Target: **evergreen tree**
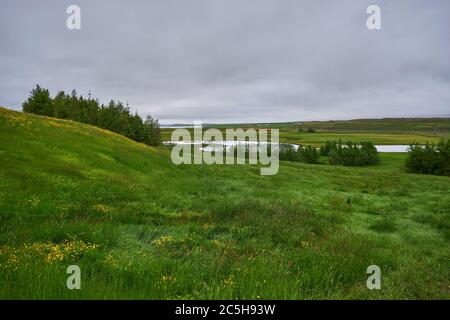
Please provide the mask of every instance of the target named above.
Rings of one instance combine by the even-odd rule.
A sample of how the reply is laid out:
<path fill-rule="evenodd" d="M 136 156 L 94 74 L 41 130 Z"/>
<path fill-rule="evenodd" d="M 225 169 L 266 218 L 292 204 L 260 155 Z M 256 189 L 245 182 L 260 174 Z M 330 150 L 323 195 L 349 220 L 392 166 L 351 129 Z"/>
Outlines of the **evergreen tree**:
<path fill-rule="evenodd" d="M 407 172 L 440 175 L 450 176 L 450 140 L 445 141 L 441 140 L 438 145 L 432 144 L 421 145 L 417 144 L 412 144 L 408 153 L 408 156 L 405 162 L 405 168 Z"/>
<path fill-rule="evenodd" d="M 144 125 L 146 126 L 146 132 L 145 143 L 154 146 L 161 144 L 161 138 L 160 127 L 159 123 L 157 119 L 153 119 L 150 115 L 147 115 Z"/>
<path fill-rule="evenodd" d="M 68 118 L 68 113 L 66 101 L 67 100 L 64 91 L 59 91 L 53 100 L 53 114 L 55 117 L 64 119 Z"/>
<path fill-rule="evenodd" d="M 136 113 L 134 115 L 130 113 L 130 109 L 128 105 L 124 106 L 120 101 L 111 100 L 107 106 L 100 105 L 98 101 L 91 98 L 91 93 L 89 92 L 88 99 L 84 99 L 82 95 L 78 95 L 76 90 L 72 90 L 70 95 L 65 94 L 64 91 L 59 91 L 53 100 L 48 91 L 38 86 L 30 92 L 31 94 L 27 101 L 23 103 L 23 111 L 32 113 L 77 121 L 94 125 L 123 135 L 137 141 L 156 146 L 161 143 L 161 138 L 159 122 L 148 115 L 145 121 Z"/>
<path fill-rule="evenodd" d="M 32 113 L 40 115 L 53 116 L 53 112 L 52 101 L 48 90 L 44 89 L 37 85 L 36 88 L 31 91 L 30 96 L 22 105 L 24 112 Z"/>

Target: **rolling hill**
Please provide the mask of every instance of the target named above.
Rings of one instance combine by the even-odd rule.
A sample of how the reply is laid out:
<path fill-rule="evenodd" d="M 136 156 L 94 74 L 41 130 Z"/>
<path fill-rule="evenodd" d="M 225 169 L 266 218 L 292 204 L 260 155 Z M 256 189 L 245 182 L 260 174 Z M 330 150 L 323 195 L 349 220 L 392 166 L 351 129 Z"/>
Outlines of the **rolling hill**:
<path fill-rule="evenodd" d="M 315 299 L 449 298 L 450 218 L 450 178 L 402 173 L 403 155 L 383 154 L 380 166 L 356 168 L 283 162 L 276 176 L 259 176 L 259 167 L 248 165 L 188 165 L 176 166 L 171 163 L 169 150 L 164 147 L 149 147 L 113 133 L 80 123 L 22 113 L 0 108 L 0 284 L 0 299 L 89 299 L 93 298 L 158 299 Z M 367 266 L 377 264 L 382 270 L 382 290 L 367 290 Z M 79 265 L 82 273 L 81 290 L 67 290 L 67 265 Z"/>

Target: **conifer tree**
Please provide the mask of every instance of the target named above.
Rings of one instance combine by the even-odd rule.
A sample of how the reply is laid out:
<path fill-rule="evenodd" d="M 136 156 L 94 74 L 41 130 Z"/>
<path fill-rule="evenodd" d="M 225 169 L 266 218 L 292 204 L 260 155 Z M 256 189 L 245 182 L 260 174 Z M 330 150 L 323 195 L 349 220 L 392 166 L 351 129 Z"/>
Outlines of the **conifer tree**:
<path fill-rule="evenodd" d="M 31 91 L 30 96 L 22 105 L 24 112 L 34 113 L 35 114 L 49 116 L 53 116 L 53 112 L 52 101 L 48 90 L 44 89 L 37 85 L 36 88 Z"/>

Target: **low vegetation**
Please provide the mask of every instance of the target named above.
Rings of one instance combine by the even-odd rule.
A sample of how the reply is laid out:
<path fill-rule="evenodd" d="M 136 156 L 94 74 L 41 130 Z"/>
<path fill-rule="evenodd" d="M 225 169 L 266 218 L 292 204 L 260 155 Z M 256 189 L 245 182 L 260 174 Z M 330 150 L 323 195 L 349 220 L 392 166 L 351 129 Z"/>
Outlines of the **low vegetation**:
<path fill-rule="evenodd" d="M 444 140 L 436 144 L 428 144 L 424 145 L 414 144 L 410 145 L 410 150 L 407 157 L 405 167 L 408 172 L 450 176 L 450 140 L 444 141 Z"/>
<path fill-rule="evenodd" d="M 287 144 L 280 144 L 279 153 L 279 160 L 292 161 L 301 162 L 305 163 L 316 164 L 320 163 L 319 153 L 315 147 L 299 145 L 296 149 L 293 145 Z"/>
<path fill-rule="evenodd" d="M 402 173 L 405 154 L 381 154 L 381 165 L 366 168 L 307 164 L 283 161 L 276 176 L 260 176 L 259 167 L 248 165 L 172 165 L 168 148 L 146 146 L 109 131 L 74 122 L 0 109 L 0 299 L 119 299 L 311 299 L 448 298 L 450 244 L 449 177 Z M 382 270 L 382 290 L 367 290 L 367 266 L 377 264 Z M 66 284 L 68 264 L 81 267 L 81 290 L 68 290 Z"/>
<path fill-rule="evenodd" d="M 298 130 L 299 133 L 315 133 L 315 129 L 313 128 L 307 128 L 299 127 Z"/>
<path fill-rule="evenodd" d="M 350 141 L 344 143 L 341 140 L 337 141 L 327 141 L 320 149 L 320 154 L 323 156 L 328 156 L 329 163 L 334 165 L 355 166 L 374 165 L 380 162 L 379 154 L 375 146 L 370 142 L 364 141 L 357 144 Z"/>

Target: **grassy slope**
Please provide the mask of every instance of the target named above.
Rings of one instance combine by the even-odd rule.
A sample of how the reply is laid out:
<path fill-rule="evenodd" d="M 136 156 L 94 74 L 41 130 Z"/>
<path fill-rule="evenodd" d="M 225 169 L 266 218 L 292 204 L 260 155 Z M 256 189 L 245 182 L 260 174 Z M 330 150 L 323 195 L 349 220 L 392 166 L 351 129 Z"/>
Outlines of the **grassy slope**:
<path fill-rule="evenodd" d="M 449 298 L 449 247 L 450 178 L 401 173 L 404 154 L 383 154 L 381 165 L 373 168 L 350 168 L 282 162 L 278 175 L 262 177 L 256 166 L 176 166 L 171 164 L 168 151 L 163 148 L 150 148 L 109 132 L 73 122 L 35 116 L 0 109 L 0 298 L 307 298 Z M 382 291 L 369 291 L 365 286 L 367 265 L 378 264 L 382 271 Z M 66 266 L 77 263 L 82 269 L 82 290 L 66 290 Z"/>

